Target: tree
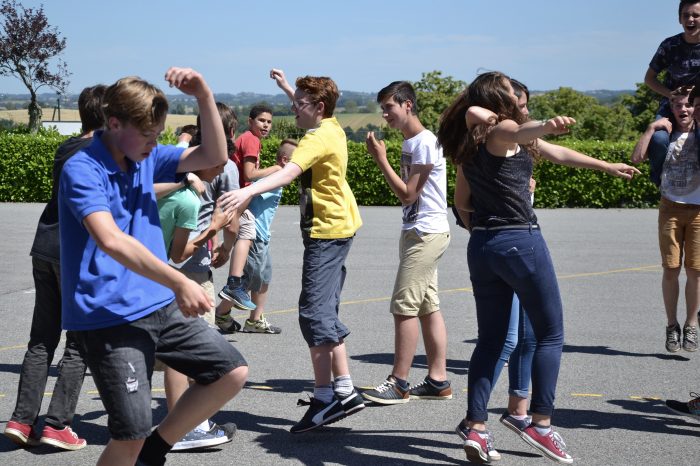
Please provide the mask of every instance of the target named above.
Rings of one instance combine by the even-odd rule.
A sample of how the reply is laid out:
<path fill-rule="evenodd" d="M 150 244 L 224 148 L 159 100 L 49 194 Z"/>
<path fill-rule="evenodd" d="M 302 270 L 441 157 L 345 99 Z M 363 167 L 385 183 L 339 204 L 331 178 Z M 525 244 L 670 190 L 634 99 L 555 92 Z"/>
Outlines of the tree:
<path fill-rule="evenodd" d="M 637 83 L 637 88 L 635 94 L 623 96 L 621 102 L 630 112 L 634 118 L 635 126 L 635 130 L 641 133 L 645 131 L 648 124 L 654 121 L 655 115 L 658 109 L 661 96 L 653 91 L 643 83 Z"/>
<path fill-rule="evenodd" d="M 346 101 L 344 105 L 345 113 L 357 113 L 358 107 L 358 103 L 354 100 L 351 99 Z"/>
<path fill-rule="evenodd" d="M 609 106 L 601 105 L 595 97 L 587 96 L 568 87 L 563 87 L 531 98 L 528 107 L 532 120 L 545 119 L 560 115 L 571 116 L 578 122 L 571 127 L 571 132 L 567 135 L 575 139 L 594 140 L 632 140 L 639 136 L 634 130 L 634 121 L 630 112 L 625 106 L 618 102 Z"/>
<path fill-rule="evenodd" d="M 434 132 L 437 130 L 441 113 L 451 104 L 455 97 L 465 89 L 466 83 L 460 80 L 456 80 L 450 76 L 442 77 L 442 71 L 433 71 L 426 73 L 422 73 L 422 79 L 413 83 L 417 96 L 418 114 L 423 125 L 427 128 Z"/>
<path fill-rule="evenodd" d="M 61 54 L 66 46 L 66 38 L 61 38 L 57 28 L 49 25 L 42 6 L 37 10 L 24 7 L 15 0 L 2 0 L 0 7 L 0 54 L 0 76 L 14 76 L 21 80 L 30 93 L 29 116 L 29 130 L 34 133 L 40 128 L 42 112 L 37 100 L 37 91 L 44 86 L 50 87 L 60 93 L 64 93 L 65 87 L 69 84 L 68 78 L 70 74 L 64 61 L 59 58 L 56 59 L 55 70 L 50 69 L 51 60 Z"/>

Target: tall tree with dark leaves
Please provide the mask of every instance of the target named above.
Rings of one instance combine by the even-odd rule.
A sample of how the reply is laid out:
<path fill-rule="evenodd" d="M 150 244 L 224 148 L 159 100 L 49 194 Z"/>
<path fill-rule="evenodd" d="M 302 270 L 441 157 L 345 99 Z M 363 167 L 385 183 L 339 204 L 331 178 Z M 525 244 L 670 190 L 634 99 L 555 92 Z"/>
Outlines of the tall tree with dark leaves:
<path fill-rule="evenodd" d="M 29 130 L 36 133 L 41 124 L 42 111 L 37 100 L 37 91 L 45 85 L 62 94 L 69 81 L 69 74 L 66 64 L 60 57 L 66 46 L 66 39 L 61 37 L 57 28 L 50 26 L 42 6 L 37 9 L 26 8 L 15 0 L 3 0 L 0 4 L 0 75 L 17 77 L 24 85 L 30 93 L 29 116 Z"/>

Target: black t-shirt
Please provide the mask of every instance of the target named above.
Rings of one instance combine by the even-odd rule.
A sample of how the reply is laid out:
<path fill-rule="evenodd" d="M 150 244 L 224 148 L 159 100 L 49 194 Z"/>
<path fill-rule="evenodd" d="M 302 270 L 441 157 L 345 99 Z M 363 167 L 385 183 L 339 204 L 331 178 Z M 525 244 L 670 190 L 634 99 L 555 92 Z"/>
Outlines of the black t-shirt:
<path fill-rule="evenodd" d="M 537 219 L 530 201 L 529 183 L 533 170 L 533 160 L 529 153 L 521 147 L 515 155 L 508 157 L 493 156 L 486 149 L 485 144 L 481 144 L 473 159 L 462 166 L 463 172 L 470 185 L 472 206 L 474 210 L 471 219 L 471 226 L 490 227 L 512 225 L 537 224 Z"/>
<path fill-rule="evenodd" d="M 666 74 L 663 83 L 671 91 L 683 85 L 692 85 L 700 75 L 700 44 L 691 44 L 686 42 L 683 37 L 683 33 L 665 39 L 661 44 L 650 62 L 649 67 L 657 73 L 666 70 Z"/>
<path fill-rule="evenodd" d="M 83 148 L 88 146 L 92 142 L 92 138 L 88 138 L 72 137 L 59 146 L 55 154 L 53 170 L 53 180 L 52 195 L 43 212 L 39 220 L 33 244 L 30 253 L 31 256 L 54 263 L 59 263 L 60 257 L 59 225 L 58 210 L 58 189 L 60 176 L 64 165 L 67 160 Z"/>

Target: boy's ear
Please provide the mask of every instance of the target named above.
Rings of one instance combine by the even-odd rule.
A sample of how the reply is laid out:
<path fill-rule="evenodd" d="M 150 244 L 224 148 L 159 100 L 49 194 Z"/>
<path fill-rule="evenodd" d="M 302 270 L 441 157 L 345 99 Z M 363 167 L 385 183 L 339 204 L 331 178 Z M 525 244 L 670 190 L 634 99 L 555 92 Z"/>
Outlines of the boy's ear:
<path fill-rule="evenodd" d="M 120 120 L 116 117 L 114 116 L 110 116 L 107 122 L 107 128 L 110 130 L 117 130 L 121 128 L 122 124 Z"/>
<path fill-rule="evenodd" d="M 405 100 L 406 108 L 409 112 L 410 113 L 412 113 L 412 109 L 414 105 L 414 103 L 410 100 Z"/>
<path fill-rule="evenodd" d="M 318 107 L 317 107 L 320 112 L 321 115 L 325 115 L 325 103 L 321 101 L 322 102 L 318 102 Z"/>

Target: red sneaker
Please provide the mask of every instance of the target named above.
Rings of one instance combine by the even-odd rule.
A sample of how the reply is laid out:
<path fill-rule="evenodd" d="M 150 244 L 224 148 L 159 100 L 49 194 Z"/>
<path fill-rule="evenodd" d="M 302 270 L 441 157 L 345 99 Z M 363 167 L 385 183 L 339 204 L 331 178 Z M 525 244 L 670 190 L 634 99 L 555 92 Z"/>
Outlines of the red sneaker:
<path fill-rule="evenodd" d="M 33 426 L 13 421 L 8 421 L 4 431 L 4 435 L 17 445 L 23 448 L 32 447 L 39 444 L 33 430 Z"/>
<path fill-rule="evenodd" d="M 472 463 L 485 464 L 491 462 L 491 458 L 489 455 L 489 450 L 493 448 L 489 445 L 490 441 L 490 434 L 487 430 L 482 433 L 487 437 L 483 437 L 473 429 L 467 429 L 460 434 L 465 440 L 463 447 L 466 453 L 468 461 Z"/>
<path fill-rule="evenodd" d="M 45 426 L 40 439 L 40 443 L 51 445 L 58 448 L 66 450 L 78 450 L 84 448 L 86 445 L 86 440 L 78 437 L 78 436 L 69 426 L 62 429 L 56 429 L 49 426 Z"/>
<path fill-rule="evenodd" d="M 550 429 L 549 433 L 545 435 L 540 435 L 537 431 L 534 424 L 531 424 L 522 431 L 521 438 L 533 447 L 540 451 L 549 458 L 555 461 L 562 463 L 569 464 L 573 463 L 573 459 L 566 451 L 566 446 L 561 436 L 553 430 Z"/>

